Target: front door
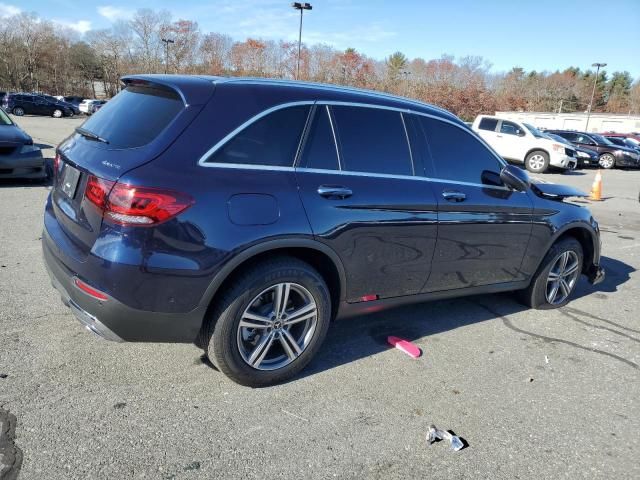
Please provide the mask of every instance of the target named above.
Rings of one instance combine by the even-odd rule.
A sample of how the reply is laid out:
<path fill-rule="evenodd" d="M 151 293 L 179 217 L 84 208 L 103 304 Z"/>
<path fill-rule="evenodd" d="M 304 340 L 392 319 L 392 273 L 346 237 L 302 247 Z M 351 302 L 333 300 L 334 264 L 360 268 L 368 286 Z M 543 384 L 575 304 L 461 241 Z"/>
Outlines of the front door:
<path fill-rule="evenodd" d="M 399 111 L 352 105 L 317 105 L 306 138 L 296 173 L 300 194 L 313 231 L 317 239 L 332 248 L 340 258 L 347 274 L 347 301 L 354 302 L 407 295 L 419 293 L 428 280 L 437 234 L 437 202 L 429 182 L 414 176 L 414 167 L 403 116 Z"/>
<path fill-rule="evenodd" d="M 428 292 L 518 281 L 525 278 L 520 268 L 530 237 L 532 225 L 532 202 L 527 193 L 513 191 L 502 184 L 499 175 L 502 165 L 498 158 L 476 138 L 462 127 L 431 117 L 418 116 L 414 118 L 420 126 L 431 153 L 432 164 L 426 164 L 425 176 L 429 177 L 438 203 L 438 237 L 430 277 L 423 291 Z"/>

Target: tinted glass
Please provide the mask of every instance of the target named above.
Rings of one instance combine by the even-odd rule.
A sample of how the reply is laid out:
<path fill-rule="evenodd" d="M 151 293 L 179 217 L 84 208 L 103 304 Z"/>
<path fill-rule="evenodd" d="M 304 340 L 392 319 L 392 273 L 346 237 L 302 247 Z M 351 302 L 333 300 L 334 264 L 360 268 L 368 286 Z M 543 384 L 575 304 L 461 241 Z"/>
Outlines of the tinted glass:
<path fill-rule="evenodd" d="M 185 106 L 177 93 L 171 90 L 151 87 L 130 86 L 117 95 L 95 115 L 90 117 L 83 125 L 84 129 L 96 134 L 108 141 L 110 145 L 123 148 L 132 148 L 145 145 L 152 141 L 161 133 Z"/>
<path fill-rule="evenodd" d="M 489 118 L 482 118 L 479 124 L 479 129 L 491 131 L 495 131 L 498 121 L 497 119 Z"/>
<path fill-rule="evenodd" d="M 305 125 L 309 109 L 307 105 L 278 110 L 260 119 L 243 130 L 212 155 L 207 161 L 211 162 L 256 165 L 285 166 L 292 166 L 294 161 L 302 132 Z M 109 108 L 109 101 L 99 112 Z"/>
<path fill-rule="evenodd" d="M 502 121 L 500 132 L 501 133 L 512 135 L 518 135 L 520 131 L 520 128 L 515 124 L 511 122 L 507 121 Z"/>
<path fill-rule="evenodd" d="M 375 108 L 359 107 L 336 106 L 331 108 L 335 119 L 336 133 L 339 139 L 341 154 L 342 170 L 382 174 L 407 175 L 413 175 L 413 169 L 406 134 L 400 112 Z"/>
<path fill-rule="evenodd" d="M 419 117 L 421 125 L 432 155 L 434 166 L 434 174 L 436 178 L 457 181 L 475 183 L 483 183 L 482 176 L 484 171 L 499 173 L 502 166 L 490 150 L 486 147 L 472 134 L 460 128 L 445 122 L 425 117 Z"/>
<path fill-rule="evenodd" d="M 571 142 L 577 142 L 577 134 L 569 132 L 557 132 L 558 135 L 566 139 Z"/>
<path fill-rule="evenodd" d="M 316 109 L 314 118 L 308 133 L 305 147 L 302 159 L 300 165 L 308 168 L 338 170 L 339 168 L 336 147 L 329 119 L 327 106 L 321 106 Z"/>

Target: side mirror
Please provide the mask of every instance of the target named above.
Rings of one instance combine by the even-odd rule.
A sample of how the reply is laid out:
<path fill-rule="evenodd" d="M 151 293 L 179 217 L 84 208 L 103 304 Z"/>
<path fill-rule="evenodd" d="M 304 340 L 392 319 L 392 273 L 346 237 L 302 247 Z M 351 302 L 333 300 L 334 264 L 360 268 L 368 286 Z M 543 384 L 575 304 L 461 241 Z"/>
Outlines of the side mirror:
<path fill-rule="evenodd" d="M 530 179 L 528 173 L 524 170 L 518 167 L 511 165 L 507 165 L 500 171 L 500 178 L 503 182 L 506 185 L 517 191 L 524 191 L 528 189 L 530 185 Z"/>
<path fill-rule="evenodd" d="M 523 137 L 527 134 L 524 131 L 519 129 L 518 131 L 517 129 L 517 134 L 519 137 Z"/>

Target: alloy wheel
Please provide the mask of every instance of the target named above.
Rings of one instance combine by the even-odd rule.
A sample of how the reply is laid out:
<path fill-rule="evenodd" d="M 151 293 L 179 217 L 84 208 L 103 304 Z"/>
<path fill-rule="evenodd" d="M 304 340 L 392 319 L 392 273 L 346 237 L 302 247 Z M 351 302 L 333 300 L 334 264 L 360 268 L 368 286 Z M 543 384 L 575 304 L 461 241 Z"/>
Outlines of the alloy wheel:
<path fill-rule="evenodd" d="M 242 358 L 250 366 L 258 370 L 276 370 L 284 367 L 298 358 L 309 345 L 314 335 L 318 319 L 318 308 L 310 292 L 304 286 L 294 283 L 279 283 L 264 290 L 253 299 L 243 313 L 237 329 L 237 345 Z"/>
<path fill-rule="evenodd" d="M 604 168 L 608 169 L 613 167 L 615 161 L 612 155 L 610 154 L 605 154 L 600 157 L 599 162 L 600 166 Z"/>
<path fill-rule="evenodd" d="M 530 157 L 528 161 L 529 165 L 530 168 L 537 171 L 542 169 L 544 167 L 545 159 L 541 154 L 535 154 Z"/>
<path fill-rule="evenodd" d="M 580 261 L 577 254 L 571 250 L 567 250 L 560 254 L 553 263 L 548 275 L 546 289 L 546 298 L 549 303 L 553 305 L 558 305 L 565 301 L 573 289 L 578 278 Z"/>
<path fill-rule="evenodd" d="M 57 109 L 55 111 L 54 109 L 53 116 L 55 118 L 61 118 L 62 116 L 62 111 Z"/>

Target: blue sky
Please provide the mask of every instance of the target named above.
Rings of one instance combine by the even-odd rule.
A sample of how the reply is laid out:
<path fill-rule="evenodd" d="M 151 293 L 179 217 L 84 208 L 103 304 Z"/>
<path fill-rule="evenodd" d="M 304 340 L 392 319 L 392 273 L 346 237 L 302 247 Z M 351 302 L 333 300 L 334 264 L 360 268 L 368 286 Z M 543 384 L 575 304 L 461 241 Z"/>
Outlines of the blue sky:
<path fill-rule="evenodd" d="M 593 62 L 606 62 L 608 72 L 628 70 L 636 79 L 640 78 L 640 0 L 554 0 L 485 0 L 405 1 L 361 0 L 312 0 L 313 10 L 304 14 L 303 41 L 309 43 L 327 43 L 339 49 L 352 47 L 374 58 L 381 59 L 399 49 L 409 57 L 438 58 L 444 54 L 482 56 L 491 63 L 493 72 L 505 71 L 516 65 L 529 70 L 553 70 L 575 65 L 586 70 Z M 249 36 L 267 39 L 297 39 L 298 16 L 287 0 L 209 0 L 205 1 L 185 0 L 97 0 L 0 0 L 0 16 L 19 11 L 34 11 L 44 18 L 69 26 L 80 32 L 90 29 L 107 28 L 114 20 L 127 18 L 138 8 L 168 9 L 176 18 L 196 20 L 203 32 L 214 31 L 228 34 L 238 40 Z"/>

